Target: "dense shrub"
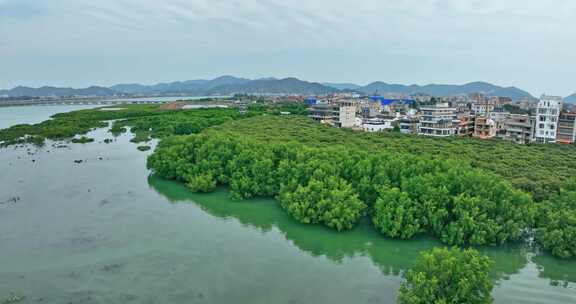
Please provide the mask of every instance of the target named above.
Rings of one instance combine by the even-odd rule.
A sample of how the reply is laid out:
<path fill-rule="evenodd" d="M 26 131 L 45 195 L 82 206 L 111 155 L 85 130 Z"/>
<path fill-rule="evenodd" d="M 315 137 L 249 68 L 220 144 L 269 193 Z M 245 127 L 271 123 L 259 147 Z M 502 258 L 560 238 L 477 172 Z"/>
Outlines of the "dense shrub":
<path fill-rule="evenodd" d="M 273 116 L 269 115 L 234 121 L 207 129 L 205 132 L 213 135 L 228 135 L 234 137 L 247 137 L 265 143 L 282 143 L 295 141 L 310 147 L 332 147 L 340 145 L 369 152 L 378 152 L 385 151 L 391 154 L 407 154 L 420 156 L 430 159 L 447 159 L 469 164 L 473 167 L 494 173 L 506 179 L 516 188 L 531 193 L 536 201 L 544 201 L 556 193 L 571 177 L 576 176 L 576 163 L 573 158 L 576 153 L 576 146 L 548 144 L 544 145 L 520 145 L 500 140 L 484 140 L 465 138 L 438 138 L 390 133 L 371 133 L 334 128 L 316 123 L 306 118 L 290 116 Z M 364 193 L 360 192 L 360 196 L 364 198 Z"/>
<path fill-rule="evenodd" d="M 197 192 L 205 192 L 203 193 L 214 191 L 216 187 L 216 182 L 212 176 L 213 175 L 207 174 L 203 174 L 201 175 L 196 175 L 188 178 L 188 182 L 187 185 L 192 191 Z"/>
<path fill-rule="evenodd" d="M 422 207 L 416 202 L 411 199 L 407 193 L 401 191 L 397 188 L 383 189 L 375 205 L 374 210 L 373 222 L 380 232 L 389 237 L 396 238 L 408 239 L 412 237 L 416 234 L 424 231 L 424 225 L 420 223 L 421 219 Z"/>
<path fill-rule="evenodd" d="M 366 207 L 364 203 L 360 201 L 355 191 L 348 182 L 338 177 L 330 177 L 323 180 L 312 179 L 306 186 L 299 185 L 294 192 L 285 187 L 280 194 L 280 200 L 283 207 L 289 214 L 302 223 L 322 223 L 327 226 L 341 231 L 351 229 L 361 216 L 363 211 Z"/>
<path fill-rule="evenodd" d="M 376 228 L 388 237 L 408 239 L 418 233 L 427 232 L 452 245 L 495 245 L 520 239 L 523 229 L 532 224 L 531 196 L 514 189 L 500 177 L 454 162 L 428 159 L 405 154 L 371 153 L 341 146 L 317 148 L 312 148 L 297 144 L 261 144 L 257 141 L 214 135 L 200 135 L 165 140 L 147 162 L 150 169 L 162 177 L 185 181 L 193 191 L 203 192 L 212 190 L 217 184 L 229 185 L 234 199 L 244 199 L 260 196 L 276 196 L 285 210 L 298 221 L 309 224 L 322 224 L 338 230 L 351 229 L 364 214 L 370 214 Z"/>
<path fill-rule="evenodd" d="M 490 268 L 493 262 L 487 257 L 481 255 L 473 249 L 462 250 L 457 248 L 449 249 L 434 248 L 430 251 L 421 253 L 412 269 L 408 270 L 404 276 L 406 280 L 401 286 L 398 299 L 399 304 L 443 304 L 454 303 L 485 304 L 494 302 L 491 296 L 493 284 L 489 277 Z"/>
<path fill-rule="evenodd" d="M 539 207 L 537 219 L 537 241 L 546 250 L 550 252 L 555 256 L 566 258 L 576 257 L 576 179 L 569 183 L 560 193 L 541 205 Z"/>

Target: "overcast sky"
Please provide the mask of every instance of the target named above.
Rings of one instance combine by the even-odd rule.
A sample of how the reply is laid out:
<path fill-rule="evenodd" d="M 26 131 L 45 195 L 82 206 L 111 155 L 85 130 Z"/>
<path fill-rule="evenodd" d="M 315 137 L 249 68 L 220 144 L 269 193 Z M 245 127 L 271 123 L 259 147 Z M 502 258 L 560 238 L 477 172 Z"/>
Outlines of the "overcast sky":
<path fill-rule="evenodd" d="M 148 84 L 156 82 L 216 77 L 224 74 L 251 78 L 292 76 L 311 81 L 352 82 L 363 84 L 376 80 L 406 84 L 452 83 L 457 84 L 480 80 L 506 86 L 517 86 L 538 96 L 542 93 L 568 95 L 576 92 L 576 0 L 241 0 L 0 0 L 0 89 L 20 85 L 37 86 L 51 85 L 76 87 L 138 82 Z"/>

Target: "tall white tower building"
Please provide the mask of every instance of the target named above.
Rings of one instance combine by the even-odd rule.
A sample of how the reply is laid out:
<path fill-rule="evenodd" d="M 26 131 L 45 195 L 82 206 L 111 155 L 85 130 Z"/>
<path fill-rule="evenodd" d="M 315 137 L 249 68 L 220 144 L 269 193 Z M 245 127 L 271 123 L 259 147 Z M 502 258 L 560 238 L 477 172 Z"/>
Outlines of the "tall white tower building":
<path fill-rule="evenodd" d="M 555 143 L 558 127 L 559 116 L 562 108 L 563 100 L 561 97 L 543 95 L 540 99 L 537 109 L 536 118 L 535 141 L 539 143 Z"/>

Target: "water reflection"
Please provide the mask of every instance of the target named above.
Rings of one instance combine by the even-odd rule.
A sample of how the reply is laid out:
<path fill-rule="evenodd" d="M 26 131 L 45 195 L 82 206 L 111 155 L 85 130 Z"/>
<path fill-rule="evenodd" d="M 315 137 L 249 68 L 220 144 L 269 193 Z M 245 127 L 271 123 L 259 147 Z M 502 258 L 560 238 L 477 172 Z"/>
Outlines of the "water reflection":
<path fill-rule="evenodd" d="M 255 228 L 263 233 L 276 229 L 282 233 L 287 240 L 291 242 L 301 250 L 313 256 L 324 256 L 336 263 L 340 263 L 346 258 L 357 256 L 365 256 L 370 257 L 374 264 L 386 275 L 399 275 L 406 269 L 412 266 L 419 252 L 430 249 L 441 244 L 435 240 L 427 237 L 421 237 L 408 241 L 386 239 L 371 227 L 367 220 L 359 224 L 354 230 L 347 232 L 339 232 L 320 226 L 300 224 L 288 216 L 273 199 L 256 199 L 240 202 L 230 200 L 225 189 L 220 189 L 214 193 L 208 194 L 194 194 L 181 184 L 151 176 L 148 180 L 150 186 L 158 192 L 174 203 L 194 203 L 206 212 L 214 216 L 227 219 L 234 218 L 244 225 L 250 227 Z M 526 251 L 519 245 L 500 248 L 479 249 L 495 261 L 493 276 L 495 280 L 508 279 L 511 275 L 519 272 L 528 263 Z"/>
<path fill-rule="evenodd" d="M 569 283 L 576 283 L 576 259 L 565 260 L 561 260 L 553 257 L 547 254 L 542 254 L 531 258 L 538 267 L 539 271 L 539 276 L 550 280 L 551 285 L 556 286 L 570 287 Z"/>

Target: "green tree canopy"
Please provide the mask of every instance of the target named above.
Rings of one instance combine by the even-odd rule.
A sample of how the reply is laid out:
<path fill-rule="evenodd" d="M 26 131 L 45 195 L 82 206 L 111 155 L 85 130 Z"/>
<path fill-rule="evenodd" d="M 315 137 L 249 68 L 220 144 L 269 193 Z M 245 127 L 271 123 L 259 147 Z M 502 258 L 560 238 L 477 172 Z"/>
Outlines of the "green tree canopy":
<path fill-rule="evenodd" d="M 555 256 L 563 258 L 569 258 L 576 257 L 576 179 L 574 179 L 561 190 L 560 194 L 556 195 L 546 202 L 540 205 L 537 220 L 537 230 L 536 239 L 541 246 Z"/>
<path fill-rule="evenodd" d="M 421 253 L 412 269 L 408 270 L 404 276 L 406 280 L 401 286 L 398 298 L 399 304 L 484 304 L 493 302 L 491 295 L 493 284 L 489 277 L 490 268 L 493 262 L 487 257 L 480 254 L 475 250 L 471 249 L 464 250 L 456 248 L 451 249 L 443 248 L 435 248 L 430 251 Z"/>

